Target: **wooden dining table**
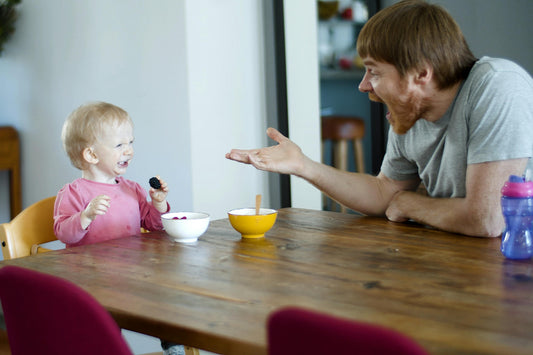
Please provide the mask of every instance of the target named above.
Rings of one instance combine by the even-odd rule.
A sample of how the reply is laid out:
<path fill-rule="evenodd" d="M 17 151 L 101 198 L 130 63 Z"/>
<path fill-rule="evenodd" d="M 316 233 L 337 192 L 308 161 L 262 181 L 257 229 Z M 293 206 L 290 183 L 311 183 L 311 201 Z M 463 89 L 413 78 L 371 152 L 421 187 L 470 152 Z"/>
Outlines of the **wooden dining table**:
<path fill-rule="evenodd" d="M 280 209 L 274 227 L 260 240 L 243 240 L 226 219 L 211 221 L 208 231 L 194 244 L 175 243 L 165 232 L 154 232 L 0 262 L 0 266 L 17 265 L 56 275 L 74 282 L 92 294 L 112 315 L 120 327 L 221 354 L 267 354 L 267 320 L 272 311 L 285 306 L 298 306 L 341 317 L 390 327 L 412 337 L 432 354 L 533 354 L 533 262 L 507 260 L 500 253 L 500 238 L 475 238 L 439 231 L 413 223 L 393 223 L 385 219 L 331 212 L 292 208 Z"/>

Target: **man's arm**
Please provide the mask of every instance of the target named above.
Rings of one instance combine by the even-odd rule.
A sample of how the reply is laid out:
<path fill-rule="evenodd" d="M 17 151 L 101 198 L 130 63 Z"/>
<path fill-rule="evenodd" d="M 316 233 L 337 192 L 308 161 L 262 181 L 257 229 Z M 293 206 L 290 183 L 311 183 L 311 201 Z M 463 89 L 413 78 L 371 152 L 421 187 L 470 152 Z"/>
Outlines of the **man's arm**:
<path fill-rule="evenodd" d="M 420 179 L 404 181 L 391 180 L 381 173 L 377 177 L 367 174 L 356 173 L 343 171 L 314 161 L 310 161 L 305 165 L 308 167 L 303 175 L 299 175 L 326 194 L 337 201 L 353 210 L 369 215 L 378 216 L 384 216 L 387 209 L 394 196 L 401 191 L 408 190 L 414 190 L 419 185 Z"/>
<path fill-rule="evenodd" d="M 504 221 L 500 206 L 501 188 L 510 175 L 522 175 L 526 166 L 528 158 L 473 164 L 468 165 L 466 175 L 466 198 L 432 198 L 405 191 L 397 193 L 392 200 L 386 212 L 387 217 L 392 221 L 402 222 L 409 219 L 447 231 L 473 236 L 490 237 L 496 237 L 500 236 L 504 226 Z"/>
<path fill-rule="evenodd" d="M 388 205 L 395 194 L 399 191 L 405 189 L 414 189 L 419 184 L 419 180 L 413 181 L 400 182 L 389 179 L 381 174 L 377 177 L 369 175 L 342 171 L 309 159 L 296 144 L 273 128 L 269 128 L 267 132 L 268 136 L 279 144 L 259 149 L 240 150 L 234 148 L 230 153 L 226 154 L 226 158 L 239 162 L 252 165 L 257 169 L 285 174 L 291 174 L 304 179 L 334 199 L 354 210 L 367 214 L 384 216 Z"/>

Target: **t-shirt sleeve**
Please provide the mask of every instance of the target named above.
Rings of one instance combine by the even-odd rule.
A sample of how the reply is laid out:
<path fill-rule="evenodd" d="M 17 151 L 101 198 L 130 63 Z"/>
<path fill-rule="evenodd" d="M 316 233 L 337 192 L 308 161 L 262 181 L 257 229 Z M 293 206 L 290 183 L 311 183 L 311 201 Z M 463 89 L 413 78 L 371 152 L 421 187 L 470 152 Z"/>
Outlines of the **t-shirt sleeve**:
<path fill-rule="evenodd" d="M 469 124 L 467 164 L 471 164 L 492 161 L 531 157 L 533 153 L 533 87 L 527 73 L 522 70 L 500 70 L 487 75 L 477 82 L 470 92 L 468 103 L 470 107 Z"/>
<path fill-rule="evenodd" d="M 402 152 L 401 146 L 403 140 L 393 132 L 392 128 L 389 129 L 387 148 L 381 167 L 381 172 L 390 179 L 402 181 L 418 178 L 418 169 L 416 163 L 406 158 Z"/>
<path fill-rule="evenodd" d="M 83 202 L 84 200 L 73 187 L 69 184 L 63 187 L 58 193 L 56 199 L 54 207 L 54 233 L 59 240 L 66 244 L 73 244 L 78 242 L 87 234 L 87 230 L 82 229 L 80 219 L 81 213 L 86 207 Z"/>

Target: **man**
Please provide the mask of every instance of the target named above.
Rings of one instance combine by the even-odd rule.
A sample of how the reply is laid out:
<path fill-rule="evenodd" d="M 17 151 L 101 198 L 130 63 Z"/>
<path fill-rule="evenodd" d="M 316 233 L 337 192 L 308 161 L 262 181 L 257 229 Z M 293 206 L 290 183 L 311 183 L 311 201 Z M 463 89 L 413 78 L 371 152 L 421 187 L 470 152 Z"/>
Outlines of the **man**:
<path fill-rule="evenodd" d="M 359 86 L 360 91 L 368 93 L 370 100 L 382 102 L 388 106 L 387 117 L 390 127 L 387 150 L 378 176 L 340 171 L 311 160 L 305 156 L 297 145 L 272 128 L 267 129 L 268 136 L 280 144 L 271 147 L 248 150 L 233 150 L 225 157 L 239 162 L 251 164 L 258 169 L 299 176 L 349 208 L 371 215 L 385 215 L 391 221 L 402 222 L 410 219 L 443 230 L 473 236 L 499 237 L 504 225 L 500 205 L 500 190 L 509 175 L 523 175 L 526 168 L 533 168 L 530 158 L 533 154 L 533 81 L 530 75 L 517 65 L 507 60 L 484 57 L 477 60 L 470 50 L 456 22 L 443 8 L 418 0 L 405 0 L 380 11 L 367 22 L 358 37 L 357 48 L 367 70 Z M 425 184 L 429 197 L 414 193 L 421 181 Z"/>

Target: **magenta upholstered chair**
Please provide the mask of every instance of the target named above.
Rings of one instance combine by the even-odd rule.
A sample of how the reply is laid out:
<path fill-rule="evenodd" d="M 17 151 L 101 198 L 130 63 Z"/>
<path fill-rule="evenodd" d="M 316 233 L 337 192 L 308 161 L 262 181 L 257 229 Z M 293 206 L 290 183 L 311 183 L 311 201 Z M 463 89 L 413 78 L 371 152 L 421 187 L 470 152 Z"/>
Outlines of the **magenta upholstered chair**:
<path fill-rule="evenodd" d="M 428 355 L 426 351 L 412 339 L 396 331 L 379 326 L 336 317 L 313 311 L 294 307 L 286 307 L 273 312 L 269 317 L 267 326 L 268 336 L 268 355 L 304 354 L 309 355 L 329 354 L 342 355 L 352 355 L 356 354 L 375 355 L 391 354 L 398 355 Z"/>
<path fill-rule="evenodd" d="M 88 355 L 102 354 L 117 355 L 133 355 L 122 335 L 120 329 L 107 311 L 88 293 L 76 285 L 64 279 L 23 268 L 12 266 L 5 266 L 0 269 L 0 299 L 2 304 L 10 346 L 13 355 L 61 355 L 65 354 Z"/>

